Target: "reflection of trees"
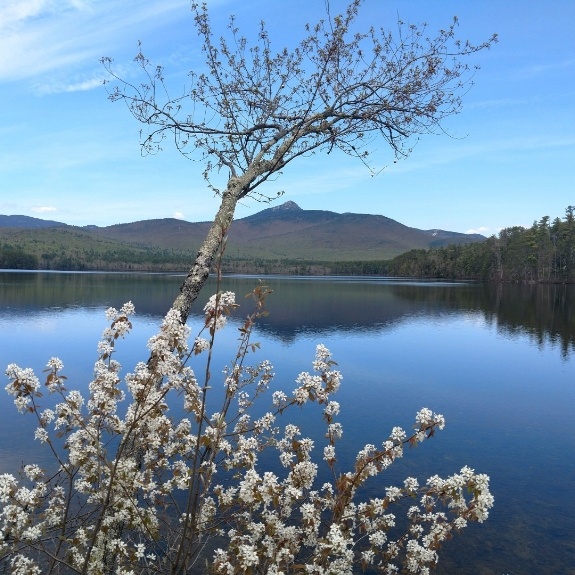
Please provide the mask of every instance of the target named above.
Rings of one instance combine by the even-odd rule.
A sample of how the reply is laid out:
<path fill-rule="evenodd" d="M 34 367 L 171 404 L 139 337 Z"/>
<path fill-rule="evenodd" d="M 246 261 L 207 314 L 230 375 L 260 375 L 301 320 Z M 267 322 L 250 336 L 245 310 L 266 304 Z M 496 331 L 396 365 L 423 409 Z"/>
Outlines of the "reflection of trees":
<path fill-rule="evenodd" d="M 495 321 L 500 331 L 513 336 L 524 334 L 535 338 L 539 345 L 546 343 L 560 346 L 564 356 L 575 350 L 575 285 L 537 285 L 452 283 L 398 282 L 370 280 L 345 280 L 335 281 L 315 279 L 302 280 L 265 278 L 271 280 L 266 282 L 275 292 L 269 300 L 270 315 L 261 322 L 260 329 L 274 337 L 289 341 L 302 332 L 318 334 L 335 331 L 361 331 L 385 329 L 415 316 L 437 316 L 464 311 L 481 312 L 489 322 Z M 228 288 L 240 294 L 247 289 L 251 280 L 237 279 Z"/>
<path fill-rule="evenodd" d="M 509 335 L 526 334 L 535 339 L 540 346 L 547 344 L 559 345 L 564 356 L 575 350 L 575 286 L 562 284 L 538 284 L 534 285 L 504 285 L 494 286 L 491 292 L 492 308 L 491 316 L 497 319 L 499 330 Z"/>
<path fill-rule="evenodd" d="M 497 323 L 499 331 L 512 336 L 525 334 L 535 339 L 539 345 L 549 344 L 559 345 L 564 356 L 575 350 L 575 286 L 562 284 L 468 284 L 464 286 L 447 288 L 430 286 L 418 288 L 414 285 L 389 286 L 398 298 L 420 303 L 418 312 L 428 314 L 462 310 L 482 312 L 487 320 Z"/>
<path fill-rule="evenodd" d="M 268 306 L 270 313 L 260 324 L 260 328 L 274 336 L 284 340 L 292 340 L 300 333 L 323 333 L 337 331 L 357 331 L 381 330 L 418 315 L 438 315 L 458 309 L 451 291 L 467 290 L 465 285 L 449 287 L 417 287 L 413 285 L 400 285 L 379 281 L 352 281 L 304 280 L 300 281 L 286 280 L 275 286 L 270 283 L 274 293 L 269 300 Z M 421 291 L 427 298 L 423 300 L 416 295 Z M 442 298 L 437 294 L 444 292 Z M 433 296 L 431 292 L 439 292 Z"/>
<path fill-rule="evenodd" d="M 81 306 L 90 307 L 104 307 L 111 306 L 118 307 L 130 300 L 136 304 L 139 314 L 163 316 L 169 308 L 181 282 L 181 277 L 162 274 L 91 273 L 54 273 L 48 272 L 24 273 L 0 273 L 1 299 L 3 307 L 31 310 L 60 307 L 64 308 Z"/>
<path fill-rule="evenodd" d="M 324 333 L 381 330 L 416 316 L 436 316 L 463 311 L 481 312 L 489 321 L 496 322 L 500 331 L 510 335 L 526 334 L 542 344 L 559 345 L 564 356 L 575 350 L 575 286 L 554 284 L 537 285 L 452 283 L 432 283 L 358 278 L 298 278 L 266 277 L 265 282 L 274 292 L 268 300 L 269 315 L 261 321 L 259 330 L 283 341 L 291 341 L 302 333 Z M 7 273 L 0 274 L 0 303 L 2 308 L 36 310 L 58 307 L 118 307 L 128 300 L 134 301 L 138 314 L 161 317 L 168 310 L 181 282 L 181 276 L 163 274 Z M 231 276 L 223 279 L 222 289 L 235 291 L 241 307 L 238 313 L 242 315 L 249 310 L 249 301 L 243 302 L 243 295 L 251 291 L 258 278 Z M 197 302 L 192 315 L 201 315 L 204 300 Z M 204 298 L 216 289 L 213 278 Z"/>

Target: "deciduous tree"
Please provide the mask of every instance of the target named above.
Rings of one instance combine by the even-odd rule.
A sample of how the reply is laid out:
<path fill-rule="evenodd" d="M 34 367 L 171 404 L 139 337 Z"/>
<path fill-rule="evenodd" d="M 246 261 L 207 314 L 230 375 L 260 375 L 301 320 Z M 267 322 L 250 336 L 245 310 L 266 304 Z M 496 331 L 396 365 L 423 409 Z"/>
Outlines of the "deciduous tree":
<path fill-rule="evenodd" d="M 456 18 L 445 28 L 432 35 L 425 24 L 415 25 L 402 22 L 357 30 L 358 15 L 370 2 L 352 0 L 342 14 L 331 17 L 328 2 L 326 17 L 314 25 L 307 26 L 296 48 L 275 50 L 265 25 L 261 24 L 253 43 L 241 35 L 233 16 L 224 34 L 218 40 L 214 35 L 206 4 L 192 3 L 195 25 L 205 59 L 205 72 L 189 72 L 190 86 L 181 94 L 172 97 L 165 82 L 163 68 L 153 66 L 140 50 L 135 58 L 145 79 L 139 84 L 129 82 L 115 73 L 112 59 L 104 58 L 103 62 L 114 84 L 110 91 L 111 100 L 124 102 L 134 117 L 143 124 L 141 143 L 143 154 L 155 154 L 169 136 L 182 155 L 203 163 L 203 175 L 209 187 L 222 198 L 219 211 L 173 306 L 185 322 L 192 304 L 208 276 L 214 255 L 233 218 L 237 202 L 243 198 L 271 199 L 261 187 L 297 158 L 321 151 L 327 153 L 337 150 L 356 158 L 369 168 L 373 159 L 382 161 L 372 153 L 383 141 L 398 159 L 410 154 L 413 138 L 423 134 L 443 132 L 443 120 L 461 111 L 462 97 L 472 83 L 474 69 L 466 63 L 470 56 L 491 46 L 497 37 L 475 44 L 458 39 Z M 212 184 L 212 174 L 223 170 L 230 174 L 223 191 Z"/>
<path fill-rule="evenodd" d="M 111 323 L 104 332 L 86 401 L 79 391 L 67 389 L 61 360 L 50 358 L 44 386 L 31 370 L 10 363 L 6 372 L 16 408 L 37 418 L 36 438 L 52 452 L 58 467 L 54 474 L 33 464 L 24 466 L 21 480 L 10 474 L 0 474 L 0 570 L 16 575 L 64 574 L 95 575 L 194 574 L 207 541 L 212 544 L 210 571 L 223 575 L 240 573 L 351 574 L 359 566 L 385 573 L 427 573 L 436 565 L 439 545 L 471 521 L 484 521 L 493 503 L 488 477 L 467 467 L 444 480 L 435 475 L 421 486 L 413 476 L 376 498 L 356 503 L 361 486 L 390 467 L 405 449 L 428 439 L 444 426 L 444 418 L 425 407 L 418 412 L 412 432 L 394 426 L 381 447 L 365 444 L 346 473 L 337 471 L 337 446 L 342 434 L 338 402 L 331 400 L 342 380 L 328 349 L 319 344 L 311 373 L 300 373 L 293 392 L 274 391 L 270 409 L 261 418 L 251 415 L 253 404 L 267 389 L 274 375 L 269 361 L 247 366 L 246 357 L 259 347 L 251 339 L 254 321 L 263 314 L 267 288 L 254 289 L 255 310 L 241 326 L 237 354 L 225 371 L 218 412 L 208 415 L 214 336 L 236 304 L 234 293 L 218 291 L 205 306 L 205 324 L 191 346 L 186 321 L 192 304 L 208 276 L 213 259 L 231 223 L 238 200 L 249 196 L 269 200 L 261 186 L 299 156 L 336 150 L 356 157 L 369 167 L 375 142 L 384 140 L 398 158 L 409 154 L 412 136 L 442 130 L 442 120 L 460 110 L 462 96 L 473 76 L 464 59 L 491 44 L 495 38 L 475 46 L 456 39 L 457 20 L 433 37 L 426 28 L 399 23 L 396 32 L 379 29 L 355 31 L 362 0 L 352 0 L 342 15 L 326 18 L 308 29 L 296 48 L 274 52 L 264 24 L 253 46 L 239 33 L 232 17 L 225 38 L 214 40 L 206 5 L 191 4 L 206 63 L 206 73 L 191 73 L 191 87 L 179 97 L 168 96 L 162 68 L 154 68 L 140 51 L 136 58 L 146 79 L 136 86 L 115 75 L 110 58 L 102 61 L 117 82 L 109 97 L 124 101 L 134 116 L 145 125 L 141 142 L 144 153 L 155 153 L 169 134 L 181 153 L 204 162 L 204 176 L 209 185 L 213 170 L 229 170 L 226 189 L 211 188 L 221 196 L 221 207 L 178 296 L 158 333 L 149 340 L 150 360 L 122 378 L 114 347 L 131 330 L 132 303 L 106 312 Z M 334 477 L 317 490 L 318 465 L 311 460 L 313 441 L 291 423 L 279 427 L 279 415 L 312 401 L 321 405 L 326 427 L 323 460 Z M 259 473 L 257 463 L 265 449 L 279 455 L 280 471 Z M 388 507 L 410 501 L 405 524 L 395 527 L 395 516 Z M 204 352 L 205 374 L 198 379 L 187 362 Z M 171 398 L 183 398 L 184 418 L 169 416 Z M 53 408 L 39 405 L 43 391 L 58 398 Z"/>

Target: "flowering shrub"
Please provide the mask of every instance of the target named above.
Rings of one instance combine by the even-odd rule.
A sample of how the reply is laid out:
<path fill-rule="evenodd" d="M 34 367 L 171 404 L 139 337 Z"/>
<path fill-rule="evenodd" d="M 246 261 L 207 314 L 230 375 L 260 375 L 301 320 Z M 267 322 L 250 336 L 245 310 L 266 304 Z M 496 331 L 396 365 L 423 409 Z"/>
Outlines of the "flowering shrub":
<path fill-rule="evenodd" d="M 343 380 L 328 349 L 318 344 L 312 372 L 298 374 L 292 393 L 276 390 L 271 393 L 270 410 L 258 417 L 252 414 L 255 400 L 264 396 L 274 379 L 273 367 L 266 360 L 248 366 L 247 359 L 259 346 L 251 340 L 255 320 L 263 314 L 267 288 L 254 289 L 255 311 L 242 323 L 237 354 L 225 369 L 221 393 L 211 377 L 212 353 L 217 334 L 236 305 L 233 292 L 218 292 L 205 307 L 205 325 L 194 340 L 174 309 L 167 314 L 158 333 L 149 340 L 150 359 L 122 378 L 115 344 L 131 330 L 132 303 L 106 312 L 110 325 L 104 332 L 87 398 L 66 388 L 62 362 L 55 357 L 48 361 L 44 388 L 59 399 L 53 409 L 39 407 L 42 385 L 32 370 L 9 364 L 7 389 L 19 411 L 31 413 L 38 421 L 35 437 L 52 451 L 58 467 L 55 474 L 33 464 L 24 466 L 20 480 L 9 474 L 0 475 L 0 567 L 15 575 L 77 573 L 95 575 L 183 574 L 209 571 L 216 574 L 279 574 L 342 575 L 362 568 L 388 574 L 400 572 L 427 574 L 437 562 L 440 544 L 471 521 L 484 522 L 492 505 L 488 477 L 466 467 L 446 480 L 434 475 L 423 485 L 410 476 L 401 485 L 384 488 L 379 497 L 362 500 L 358 491 L 370 479 L 383 473 L 410 446 L 420 443 L 444 427 L 444 418 L 424 407 L 416 415 L 411 433 L 395 426 L 381 445 L 365 445 L 357 454 L 352 470 L 338 472 L 337 446 L 344 430 L 337 420 L 341 406 L 332 398 Z M 310 402 L 322 405 L 325 433 L 324 452 L 314 459 L 314 439 L 304 436 L 296 425 L 283 421 L 290 409 Z M 406 518 L 398 519 L 390 509 L 403 500 L 412 500 Z M 263 469 L 262 454 L 277 454 L 277 472 Z M 188 364 L 200 353 L 205 357 L 201 379 Z M 221 399 L 220 409 L 211 415 L 207 410 L 208 394 Z M 170 416 L 170 407 L 180 401 L 186 416 L 180 419 Z M 318 465 L 325 465 L 333 480 L 319 484 Z"/>

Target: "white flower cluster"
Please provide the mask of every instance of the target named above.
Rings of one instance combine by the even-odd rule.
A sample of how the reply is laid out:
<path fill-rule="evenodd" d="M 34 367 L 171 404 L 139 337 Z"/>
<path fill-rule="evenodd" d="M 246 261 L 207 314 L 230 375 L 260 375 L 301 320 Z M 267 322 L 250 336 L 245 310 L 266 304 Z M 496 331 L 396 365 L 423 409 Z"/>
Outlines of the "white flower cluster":
<path fill-rule="evenodd" d="M 316 348 L 315 360 L 313 362 L 314 371 L 318 373 L 312 375 L 307 372 L 300 373 L 296 380 L 298 386 L 293 392 L 295 401 L 300 405 L 305 404 L 308 400 L 315 401 L 321 404 L 328 403 L 331 394 L 337 392 L 340 386 L 342 380 L 342 376 L 340 372 L 331 368 L 336 364 L 331 358 L 331 353 L 323 344 L 319 344 Z"/>
<path fill-rule="evenodd" d="M 470 521 L 484 522 L 493 504 L 488 477 L 467 467 L 448 478 L 431 477 L 422 487 L 415 477 L 407 477 L 401 485 L 382 488 L 380 496 L 358 502 L 362 487 L 404 455 L 404 447 L 423 441 L 445 426 L 444 417 L 424 407 L 417 413 L 412 434 L 396 426 L 379 446 L 367 444 L 358 452 L 352 469 L 339 473 L 336 446 L 344 431 L 337 419 L 342 406 L 331 398 L 343 380 L 326 346 L 318 345 L 311 373 L 300 373 L 291 396 L 278 389 L 271 394 L 271 411 L 251 417 L 256 400 L 268 390 L 274 379 L 273 367 L 266 361 L 247 366 L 245 356 L 258 347 L 250 341 L 253 319 L 262 313 L 262 291 L 256 293 L 257 311 L 241 328 L 238 352 L 232 364 L 223 371 L 223 390 L 210 386 L 211 353 L 204 356 L 206 378 L 200 385 L 187 362 L 190 357 L 210 348 L 229 311 L 236 305 L 232 292 L 217 293 L 206 305 L 206 325 L 211 335 L 210 343 L 198 336 L 189 350 L 189 331 L 174 309 L 167 314 L 158 333 L 149 340 L 150 358 L 121 379 L 121 365 L 113 359 L 117 341 L 129 332 L 132 304 L 106 312 L 111 325 L 104 332 L 87 401 L 77 392 L 64 389 L 63 364 L 55 357 L 48 361 L 46 388 L 61 399 L 53 408 L 39 409 L 40 383 L 32 371 L 10 364 L 6 372 L 10 382 L 6 388 L 20 411 L 35 413 L 39 424 L 35 434 L 56 456 L 59 472 L 49 475 L 34 463 L 24 466 L 21 480 L 10 474 L 0 475 L 0 568 L 6 565 L 12 575 L 39 574 L 48 557 L 56 572 L 113 573 L 129 575 L 187 572 L 211 534 L 226 542 L 214 551 L 211 572 L 218 574 L 257 573 L 268 574 L 351 575 L 359 568 L 390 574 L 401 572 L 427 575 L 437 562 L 439 545 Z M 318 459 L 330 468 L 334 480 L 317 486 L 318 464 L 313 459 L 315 441 L 290 422 L 280 426 L 281 417 L 291 408 L 311 402 L 321 403 L 326 432 Z M 417 503 L 408 508 L 408 529 L 398 529 L 392 507 L 409 499 Z M 278 474 L 261 469 L 261 453 L 274 450 L 282 467 Z M 181 397 L 185 418 L 172 417 L 169 408 Z M 211 416 L 205 411 L 218 397 L 222 404 Z M 126 408 L 118 405 L 130 397 Z"/>
<path fill-rule="evenodd" d="M 40 387 L 40 383 L 33 371 L 29 368 L 22 369 L 15 364 L 7 365 L 6 374 L 11 381 L 5 388 L 8 393 L 14 397 L 14 403 L 18 411 L 22 413 L 31 409 L 35 398 L 41 397 Z"/>
<path fill-rule="evenodd" d="M 213 331 L 223 328 L 225 326 L 227 318 L 231 310 L 238 306 L 235 301 L 235 293 L 230 291 L 220 292 L 211 296 L 204 307 L 205 319 L 205 325 Z"/>

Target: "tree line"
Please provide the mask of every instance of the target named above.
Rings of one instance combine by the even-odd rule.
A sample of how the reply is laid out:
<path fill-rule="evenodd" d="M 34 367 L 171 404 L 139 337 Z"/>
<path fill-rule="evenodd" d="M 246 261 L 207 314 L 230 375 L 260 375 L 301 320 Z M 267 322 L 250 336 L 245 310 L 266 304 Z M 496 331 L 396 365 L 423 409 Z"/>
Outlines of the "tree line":
<path fill-rule="evenodd" d="M 427 250 L 412 250 L 393 259 L 387 266 L 387 274 L 392 275 L 415 277 L 469 279 L 489 281 L 544 282 L 575 282 L 575 206 L 567 206 L 564 219 L 558 217 L 551 221 L 549 216 L 545 216 L 532 224 L 530 228 L 515 226 L 503 229 L 498 236 L 494 236 L 481 243 L 462 245 L 455 245 Z"/>
<path fill-rule="evenodd" d="M 8 244 L 0 245 L 0 269 L 38 269 L 38 259 L 35 255 L 27 253 L 21 249 Z"/>
<path fill-rule="evenodd" d="M 480 243 L 411 250 L 391 260 L 315 261 L 285 258 L 273 259 L 224 257 L 221 265 L 224 273 L 306 275 L 385 275 L 409 277 L 467 279 L 486 281 L 543 282 L 575 282 L 575 206 L 567 206 L 564 219 L 545 216 L 528 228 L 517 226 L 510 227 Z M 43 253 L 40 258 L 19 248 L 6 243 L 0 246 L 0 269 L 53 269 L 67 271 L 95 270 L 170 271 L 185 271 L 188 265 L 185 255 L 171 250 L 147 250 L 143 252 L 126 249 L 104 251 L 80 250 Z"/>

